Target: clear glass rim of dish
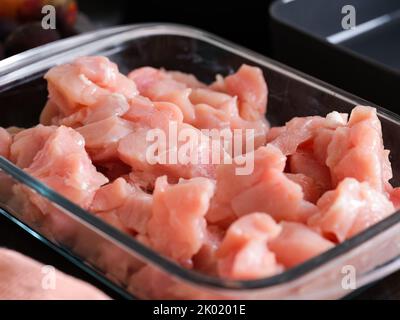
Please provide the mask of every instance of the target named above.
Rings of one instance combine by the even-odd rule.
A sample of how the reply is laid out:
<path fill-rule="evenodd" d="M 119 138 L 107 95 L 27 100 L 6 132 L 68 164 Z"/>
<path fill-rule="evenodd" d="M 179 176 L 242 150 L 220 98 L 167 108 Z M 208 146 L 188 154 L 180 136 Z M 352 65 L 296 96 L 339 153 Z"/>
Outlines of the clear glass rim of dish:
<path fill-rule="evenodd" d="M 164 23 L 147 23 L 120 27 L 97 31 L 100 37 L 96 37 L 96 31 L 89 38 L 85 35 L 81 35 L 44 46 L 4 60 L 0 64 L 0 93 L 3 86 L 33 74 L 47 69 L 56 64 L 70 60 L 72 56 L 84 55 L 111 44 L 156 35 L 171 35 L 184 36 L 205 42 L 246 58 L 332 95 L 338 96 L 342 99 L 355 105 L 364 103 L 377 108 L 379 116 L 400 125 L 400 117 L 392 112 L 361 99 L 312 77 L 259 54 L 204 31 L 187 26 Z M 107 223 L 99 219 L 46 186 L 17 167 L 6 159 L 0 156 L 0 169 L 17 181 L 29 187 L 45 198 L 64 210 L 67 214 L 108 239 L 124 250 L 139 256 L 145 261 L 157 267 L 163 271 L 186 282 L 211 289 L 234 290 L 264 289 L 294 281 L 307 274 L 357 248 L 361 245 L 393 227 L 400 222 L 400 210 L 394 213 L 378 223 L 318 256 L 279 274 L 265 278 L 241 281 L 235 280 L 228 280 L 209 276 L 182 267 L 142 244 L 132 237 L 119 231 Z M 44 52 L 56 52 L 43 59 Z"/>

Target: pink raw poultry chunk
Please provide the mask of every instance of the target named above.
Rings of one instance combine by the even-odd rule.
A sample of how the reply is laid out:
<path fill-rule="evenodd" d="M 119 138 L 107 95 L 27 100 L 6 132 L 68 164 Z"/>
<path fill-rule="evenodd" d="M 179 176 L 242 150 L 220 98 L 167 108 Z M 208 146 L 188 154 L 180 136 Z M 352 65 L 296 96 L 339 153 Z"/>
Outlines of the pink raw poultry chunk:
<path fill-rule="evenodd" d="M 216 165 L 212 161 L 221 161 L 222 157 L 227 156 L 222 147 L 218 149 L 212 147 L 210 138 L 197 129 L 185 123 L 175 123 L 177 135 L 188 134 L 196 140 L 185 153 L 184 145 L 187 145 L 188 138 L 173 144 L 169 144 L 171 130 L 160 132 L 165 139 L 149 139 L 149 128 L 139 128 L 119 142 L 118 150 L 119 158 L 132 167 L 134 171 L 146 171 L 157 176 L 166 175 L 170 178 L 176 180 L 180 178 L 205 177 L 214 178 Z M 179 161 L 180 154 L 184 154 L 186 162 Z"/>
<path fill-rule="evenodd" d="M 149 98 L 153 101 L 164 102 L 170 102 L 176 104 L 181 109 L 185 122 L 192 123 L 195 117 L 193 106 L 189 99 L 191 89 L 184 83 L 174 80 L 172 76 L 168 74 L 164 71 L 149 67 L 144 67 L 133 70 L 129 73 L 128 77 L 135 82 L 140 93 L 142 95 Z"/>
<path fill-rule="evenodd" d="M 178 106 L 181 110 L 184 117 L 184 121 L 189 124 L 193 124 L 195 120 L 195 112 L 193 104 L 190 102 L 189 97 L 192 89 L 182 89 L 184 90 L 173 91 L 165 93 L 158 98 L 154 99 L 155 101 L 160 102 L 169 102 L 174 104 Z"/>
<path fill-rule="evenodd" d="M 102 161 L 112 159 L 116 159 L 118 154 L 117 151 L 118 144 L 121 139 L 133 132 L 134 128 L 134 123 L 127 121 L 116 116 L 113 116 L 106 119 L 96 122 L 91 123 L 77 129 L 76 130 L 84 137 L 86 148 L 93 161 Z"/>
<path fill-rule="evenodd" d="M 100 186 L 108 182 L 108 179 L 101 174 L 97 172 L 86 152 L 84 148 L 85 145 L 83 137 L 73 129 L 61 126 L 50 135 L 43 147 L 37 154 L 32 163 L 26 170 L 30 174 L 69 199 L 84 208 L 88 208 L 92 201 L 95 193 Z"/>
<path fill-rule="evenodd" d="M 54 101 L 48 99 L 40 115 L 39 120 L 40 124 L 47 126 L 53 125 L 54 124 L 58 124 L 60 121 L 64 116 L 57 106 Z"/>
<path fill-rule="evenodd" d="M 273 253 L 275 253 L 277 261 L 288 268 L 298 265 L 326 251 L 334 246 L 334 243 L 322 237 L 322 236 L 301 223 L 289 222 L 284 222 L 281 223 L 282 230 L 280 234 L 269 242 L 268 246 Z"/>
<path fill-rule="evenodd" d="M 194 75 L 177 71 L 166 71 L 166 73 L 172 77 L 172 79 L 178 82 L 185 84 L 188 88 L 193 88 L 191 89 L 198 88 L 204 88 L 207 86 L 206 85 L 198 80 Z"/>
<path fill-rule="evenodd" d="M 238 280 L 246 280 L 266 277 L 282 271 L 282 267 L 277 262 L 274 254 L 269 249 L 267 244 L 269 240 L 273 239 L 280 233 L 281 229 L 269 215 L 262 213 L 252 213 L 237 220 L 229 227 L 217 253 L 218 263 L 218 272 L 221 277 Z"/>
<path fill-rule="evenodd" d="M 336 129 L 328 148 L 326 163 L 330 169 L 333 181 L 336 184 L 347 177 L 352 177 L 361 182 L 366 181 L 377 190 L 383 192 L 386 183 L 391 179 L 392 175 L 391 169 L 388 158 L 388 151 L 384 150 L 381 127 L 379 120 L 376 113 L 376 109 L 370 107 L 358 106 L 353 109 L 348 123 L 346 127 Z"/>
<path fill-rule="evenodd" d="M 289 179 L 283 172 L 285 165 L 286 158 L 280 151 L 280 150 L 272 145 L 268 145 L 265 147 L 261 147 L 254 152 L 246 155 L 248 162 L 254 162 L 254 171 L 247 175 L 237 175 L 236 170 L 238 166 L 236 164 L 228 165 L 224 164 L 217 167 L 217 190 L 210 211 L 207 215 L 207 219 L 212 223 L 217 223 L 233 216 L 240 216 L 254 212 L 264 212 L 270 214 L 275 220 L 306 221 L 308 217 L 316 212 L 316 206 L 305 200 L 301 186 Z"/>
<path fill-rule="evenodd" d="M 185 265 L 191 265 L 190 259 L 200 250 L 205 240 L 206 234 L 206 221 L 204 217 L 209 207 L 210 200 L 214 193 L 214 182 L 205 178 L 195 178 L 181 182 L 175 185 L 169 185 L 166 176 L 157 179 L 153 197 L 154 197 L 153 213 L 148 223 L 147 229 L 150 242 L 153 248 L 163 254 Z"/>
<path fill-rule="evenodd" d="M 275 168 L 281 171 L 285 168 L 286 157 L 276 147 L 269 145 L 259 148 L 254 152 L 246 155 L 246 161 L 249 163 L 254 163 L 254 168 L 250 175 L 237 175 L 237 169 L 241 167 L 235 163 L 229 164 L 222 164 L 217 166 L 216 173 L 217 186 L 215 196 L 212 200 L 211 208 L 207 214 L 207 220 L 211 223 L 219 223 L 227 219 L 237 218 L 231 206 L 231 202 L 234 197 L 261 181 L 265 171 L 269 168 Z"/>
<path fill-rule="evenodd" d="M 392 202 L 396 210 L 399 210 L 400 208 L 400 187 L 398 187 L 394 188 L 389 185 L 389 188 L 387 185 L 387 191 L 389 194 L 390 201 Z"/>
<path fill-rule="evenodd" d="M 267 137 L 267 141 L 277 147 L 286 155 L 290 155 L 294 154 L 300 145 L 313 139 L 317 135 L 319 131 L 325 128 L 335 129 L 336 128 L 345 125 L 347 120 L 347 114 L 341 114 L 337 112 L 333 112 L 328 114 L 325 118 L 318 116 L 300 117 L 296 117 L 287 122 L 284 127 L 275 128 L 271 130 Z"/>
<path fill-rule="evenodd" d="M 300 173 L 295 174 L 291 173 L 286 173 L 286 177 L 301 186 L 304 195 L 304 199 L 315 204 L 322 194 L 322 191 L 320 186 L 311 178 L 310 177 Z"/>
<path fill-rule="evenodd" d="M 128 111 L 123 116 L 123 118 L 130 121 L 138 124 L 143 127 L 158 128 L 168 130 L 168 124 L 171 122 L 183 123 L 183 115 L 181 111 L 175 104 L 167 102 L 151 102 L 149 99 L 139 96 L 130 101 L 130 106 Z"/>
<path fill-rule="evenodd" d="M 320 212 L 311 217 L 308 222 L 309 226 L 321 232 L 325 237 L 334 241 L 341 242 L 351 237 L 378 222 L 394 212 L 394 206 L 385 195 L 373 188 L 366 182 L 359 182 L 353 178 L 346 178 L 339 183 L 336 189 L 325 193 L 319 200 L 317 204 Z"/>
<path fill-rule="evenodd" d="M 193 258 L 193 263 L 194 269 L 207 274 L 216 276 L 218 274 L 217 269 L 217 252 L 220 246 L 224 236 L 225 232 L 221 227 L 211 225 L 207 227 L 207 231 L 206 238 L 201 248 Z"/>
<path fill-rule="evenodd" d="M 299 222 L 306 222 L 309 217 L 317 212 L 316 206 L 304 199 L 304 194 L 301 186 L 290 179 L 281 171 L 274 169 L 266 170 L 260 182 L 244 191 L 232 199 L 232 207 L 234 212 L 239 216 L 254 212 L 264 212 L 270 214 L 275 220 L 280 221 L 285 220 Z"/>
<path fill-rule="evenodd" d="M 100 215 L 104 218 L 113 219 L 115 226 L 123 226 L 123 229 L 132 231 L 136 233 L 145 234 L 147 227 L 147 223 L 151 216 L 153 201 L 152 195 L 146 193 L 134 185 L 132 185 L 123 178 L 118 178 L 113 182 L 100 188 L 96 193 L 92 204 L 90 210 L 96 213 L 96 215 Z"/>
<path fill-rule="evenodd" d="M 129 234 L 131 230 L 128 228 L 123 224 L 118 216 L 115 211 L 105 211 L 103 212 L 99 212 L 95 214 L 95 216 L 101 219 L 109 224 L 115 228 L 125 233 L 127 233 Z"/>
<path fill-rule="evenodd" d="M 315 157 L 312 152 L 302 151 L 304 150 L 300 150 L 291 156 L 290 155 L 289 164 L 291 173 L 299 174 L 303 174 L 313 179 L 314 183 L 320 188 L 320 194 L 332 188 L 332 184 L 331 179 L 329 168 L 325 164 L 321 164 Z"/>
<path fill-rule="evenodd" d="M 65 116 L 71 114 L 80 108 L 94 105 L 102 96 L 114 93 L 118 93 L 129 99 L 137 95 L 137 90 L 134 82 L 119 73 L 117 66 L 104 57 L 97 57 L 85 57 L 79 58 L 71 63 L 54 67 L 47 72 L 45 78 L 48 82 L 48 88 L 50 100 L 59 108 L 61 114 Z"/>
<path fill-rule="evenodd" d="M 129 73 L 128 77 L 135 82 L 138 89 L 141 94 L 148 97 L 152 100 L 157 100 L 157 97 L 161 96 L 166 93 L 172 92 L 172 91 L 185 89 L 187 88 L 186 84 L 175 80 L 172 76 L 167 74 L 164 70 L 150 67 L 146 66 L 146 67 L 137 68 Z"/>
<path fill-rule="evenodd" d="M 399 210 L 400 208 L 400 187 L 397 187 L 392 190 L 390 194 L 390 199 L 392 202 L 396 210 Z"/>
<path fill-rule="evenodd" d="M 281 150 L 284 155 L 291 155 L 295 153 L 299 145 L 311 139 L 313 135 L 314 130 L 322 125 L 324 118 L 317 116 L 311 117 L 298 117 L 294 118 L 287 122 L 285 126 L 277 128 L 273 128 L 270 132 L 267 137 L 267 141 Z"/>
<path fill-rule="evenodd" d="M 10 134 L 4 129 L 0 127 L 0 156 L 2 156 L 6 158 L 8 158 L 10 154 L 10 148 L 12 140 L 12 138 Z"/>
<path fill-rule="evenodd" d="M 245 153 L 246 147 L 246 139 L 250 142 L 250 133 L 254 140 L 254 149 L 255 149 L 265 144 L 267 134 L 269 127 L 269 125 L 265 118 L 254 121 L 248 121 L 244 119 L 239 115 L 236 98 L 230 98 L 217 107 L 204 103 L 197 104 L 194 106 L 196 119 L 195 118 L 194 126 L 200 129 L 229 129 L 233 132 L 240 130 L 243 136 L 242 143 L 242 150 L 241 154 Z M 210 96 L 217 93 L 210 91 Z"/>
<path fill-rule="evenodd" d="M 121 207 L 117 210 L 117 214 L 122 224 L 127 228 L 140 234 L 146 234 L 147 230 L 147 225 L 149 220 L 152 215 L 153 201 L 153 196 L 147 193 L 136 187 L 135 187 L 130 194 L 127 199 Z"/>
<path fill-rule="evenodd" d="M 125 114 L 129 109 L 129 104 L 126 98 L 122 95 L 118 93 L 115 93 L 107 95 L 101 97 L 90 107 L 80 109 L 76 112 L 64 118 L 60 119 L 53 119 L 53 124 L 63 125 L 76 128 L 85 125 L 96 122 L 115 116 L 121 116 Z"/>
<path fill-rule="evenodd" d="M 225 92 L 233 96 L 237 96 L 239 100 L 239 104 L 240 114 L 244 119 L 252 121 L 257 120 L 264 117 L 266 112 L 268 91 L 266 83 L 262 72 L 259 68 L 246 65 L 242 65 L 236 73 L 228 76 L 221 82 L 221 80 L 212 85 L 210 88 Z"/>
<path fill-rule="evenodd" d="M 33 160 L 38 152 L 42 149 L 46 142 L 52 134 L 56 131 L 57 127 L 53 126 L 49 126 L 37 125 L 38 126 L 28 129 L 24 130 L 18 133 L 14 137 L 13 142 L 10 148 L 10 160 L 14 163 L 21 168 L 27 168 L 32 164 Z"/>
<path fill-rule="evenodd" d="M 335 129 L 329 128 L 320 128 L 316 133 L 314 137 L 312 146 L 314 158 L 322 165 L 326 166 L 327 155 L 328 151 L 328 147 L 330 143 L 335 132 Z"/>
<path fill-rule="evenodd" d="M 222 130 L 223 129 L 230 129 L 230 117 L 225 111 L 216 109 L 206 104 L 199 104 L 194 107 L 195 109 L 196 119 L 194 124 L 196 128 L 205 129 L 214 129 L 214 128 Z"/>
<path fill-rule="evenodd" d="M 90 210 L 95 212 L 106 211 L 112 210 L 122 206 L 129 194 L 132 190 L 131 186 L 123 178 L 119 178 L 109 184 L 102 186 L 96 193 L 90 208 Z"/>
<path fill-rule="evenodd" d="M 125 76 L 119 72 L 117 65 L 104 56 L 90 56 L 88 57 L 82 57 L 75 60 L 75 65 L 79 68 L 80 72 L 86 76 L 91 81 L 101 87 L 105 88 L 111 92 L 109 93 L 120 93 L 128 99 L 132 98 L 137 95 L 138 92 L 134 83 Z"/>
<path fill-rule="evenodd" d="M 197 89 L 193 89 L 190 95 L 190 100 L 194 105 L 201 104 L 206 104 L 216 109 L 218 109 L 222 107 L 226 102 L 230 101 L 233 97 L 225 93 L 220 92 L 212 90 L 208 88 L 199 88 Z M 233 98 L 236 100 L 238 98 Z"/>

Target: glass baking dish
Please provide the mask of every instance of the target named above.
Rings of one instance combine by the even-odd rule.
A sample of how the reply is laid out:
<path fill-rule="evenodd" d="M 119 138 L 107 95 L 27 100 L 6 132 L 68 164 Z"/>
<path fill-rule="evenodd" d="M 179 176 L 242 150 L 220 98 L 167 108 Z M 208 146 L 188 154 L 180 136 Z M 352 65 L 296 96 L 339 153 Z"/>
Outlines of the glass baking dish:
<path fill-rule="evenodd" d="M 146 247 L 129 235 L 120 232 L 51 190 L 4 159 L 0 157 L 0 194 L 1 212 L 111 286 L 121 289 L 129 297 L 168 299 L 326 299 L 339 298 L 400 268 L 400 213 L 395 213 L 374 226 L 317 257 L 282 273 L 268 278 L 250 281 L 231 281 L 214 278 L 181 267 Z M 2 61 L 0 65 L 0 125 L 27 127 L 37 124 L 39 115 L 47 96 L 46 83 L 41 76 L 51 67 L 83 55 L 105 55 L 118 64 L 123 73 L 137 67 L 147 65 L 193 73 L 205 82 L 213 81 L 216 73 L 227 75 L 244 63 L 261 67 L 269 85 L 268 120 L 274 125 L 280 125 L 295 116 L 325 115 L 333 110 L 348 112 L 357 104 L 371 105 L 378 108 L 383 130 L 385 146 L 391 150 L 391 159 L 394 173 L 393 184 L 397 186 L 400 180 L 400 146 L 397 139 L 400 135 L 400 118 L 394 114 L 267 58 L 202 31 L 188 27 L 169 24 L 141 24 L 105 31 L 94 32 L 90 37 L 80 36 L 48 45 Z M 45 216 L 29 200 L 32 195 L 39 196 L 41 205 L 51 208 Z M 355 276 L 352 282 L 348 285 L 349 276 Z"/>

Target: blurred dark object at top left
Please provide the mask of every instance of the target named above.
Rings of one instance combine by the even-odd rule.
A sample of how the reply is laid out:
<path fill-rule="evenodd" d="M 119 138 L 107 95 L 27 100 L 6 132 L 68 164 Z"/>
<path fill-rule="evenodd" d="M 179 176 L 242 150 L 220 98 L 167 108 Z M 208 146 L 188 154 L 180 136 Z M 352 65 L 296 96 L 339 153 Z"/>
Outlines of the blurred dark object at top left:
<path fill-rule="evenodd" d="M 8 36 L 10 34 L 17 28 L 18 24 L 14 19 L 5 17 L 0 17 L 0 41 L 3 42 Z"/>
<path fill-rule="evenodd" d="M 0 59 L 47 43 L 92 29 L 90 22 L 79 13 L 76 0 L 1 0 L 0 13 Z M 56 15 L 56 30 L 42 28 L 41 21 L 49 12 L 42 13 L 42 8 L 46 5 L 50 5 L 54 6 Z"/>
<path fill-rule="evenodd" d="M 44 44 L 58 40 L 61 38 L 60 33 L 56 30 L 51 29 L 45 30 L 42 27 L 40 22 L 33 22 L 24 24 L 18 27 L 9 35 L 4 43 L 4 53 L 8 56 L 10 56 L 24 51 Z"/>

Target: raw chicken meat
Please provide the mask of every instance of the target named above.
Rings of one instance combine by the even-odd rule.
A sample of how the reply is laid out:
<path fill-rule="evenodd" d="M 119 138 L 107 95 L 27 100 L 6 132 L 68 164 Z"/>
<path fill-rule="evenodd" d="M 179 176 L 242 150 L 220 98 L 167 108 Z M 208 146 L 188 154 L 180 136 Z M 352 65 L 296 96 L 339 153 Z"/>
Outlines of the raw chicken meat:
<path fill-rule="evenodd" d="M 231 206 L 231 200 L 245 190 L 259 182 L 267 168 L 274 168 L 283 171 L 286 159 L 278 149 L 268 144 L 266 147 L 261 147 L 254 152 L 245 156 L 248 163 L 252 163 L 254 167 L 250 175 L 237 175 L 237 169 L 241 167 L 235 163 L 229 164 L 222 164 L 217 167 L 216 172 L 216 193 L 212 201 L 210 209 L 206 217 L 210 223 L 220 223 L 226 220 L 230 223 L 237 217 Z"/>
<path fill-rule="evenodd" d="M 283 173 L 275 169 L 270 169 L 265 172 L 260 182 L 244 191 L 232 199 L 232 207 L 235 213 L 239 216 L 255 211 L 268 213 L 278 221 L 286 220 L 290 221 L 305 222 L 312 215 L 318 211 L 315 205 L 305 200 L 303 191 L 301 186 L 290 179 Z"/>
<path fill-rule="evenodd" d="M 43 182 L 50 187 L 70 200 L 84 208 L 89 208 L 95 193 L 100 186 L 108 182 L 108 179 L 98 172 L 97 172 L 85 150 L 85 142 L 82 136 L 73 129 L 61 126 L 48 137 L 43 146 L 34 157 L 33 161 L 27 169 L 26 167 L 26 172 Z M 38 198 L 39 202 L 42 199 Z"/>
<path fill-rule="evenodd" d="M 321 129 L 335 129 L 341 126 L 345 126 L 347 121 L 347 114 L 341 114 L 337 112 L 332 112 L 324 118 L 319 116 L 301 117 L 297 117 L 287 122 L 285 126 L 274 130 L 267 136 L 267 141 L 277 147 L 286 155 L 291 155 L 295 153 L 298 147 L 314 138 Z"/>
<path fill-rule="evenodd" d="M 126 114 L 123 115 L 123 118 L 132 122 L 151 128 L 160 128 L 166 130 L 170 122 L 183 123 L 183 115 L 181 111 L 175 104 L 167 102 L 153 102 L 146 98 L 142 97 L 136 97 L 130 101 L 130 105 L 129 109 Z"/>
<path fill-rule="evenodd" d="M 73 129 L 62 126 L 57 128 L 40 126 L 20 132 L 14 138 L 15 159 L 25 166 L 25 171 L 52 189 L 83 208 L 88 209 L 98 188 L 108 182 L 108 178 L 97 172 L 85 150 L 83 137 Z M 69 245 L 73 244 L 79 231 L 76 222 L 66 215 L 50 201 L 23 185 L 15 185 L 13 189 L 15 194 L 13 206 L 17 206 L 29 221 L 42 225 L 45 230 L 50 230 L 52 235 L 56 240 Z"/>
<path fill-rule="evenodd" d="M 105 95 L 116 93 L 123 95 L 127 99 L 134 98 L 137 94 L 136 84 L 123 75 L 119 73 L 117 66 L 104 57 L 83 57 L 77 59 L 71 63 L 58 66 L 49 70 L 45 76 L 48 83 L 49 97 L 52 104 L 46 106 L 51 109 L 56 106 L 58 110 L 57 114 L 68 116 L 82 108 L 93 106 L 100 99 Z M 50 112 L 46 109 L 46 113 Z M 56 114 L 52 111 L 51 114 Z M 48 116 L 44 118 L 48 119 Z"/>
<path fill-rule="evenodd" d="M 309 216 L 315 213 L 317 209 L 315 205 L 305 200 L 301 186 L 287 177 L 283 172 L 285 166 L 286 158 L 279 149 L 270 144 L 265 147 L 261 147 L 254 152 L 246 155 L 248 163 L 254 163 L 254 171 L 249 175 L 237 175 L 236 170 L 238 166 L 234 164 L 230 165 L 222 164 L 217 168 L 217 189 L 213 204 L 206 218 L 212 223 L 216 223 L 230 217 L 237 217 L 254 212 L 264 212 L 269 214 L 275 219 L 279 221 L 284 220 L 306 222 Z"/>
<path fill-rule="evenodd" d="M 384 149 L 382 135 L 381 125 L 374 108 L 358 106 L 352 110 L 348 124 L 344 127 L 336 130 L 328 147 L 326 163 L 330 169 L 333 181 L 335 185 L 347 177 L 352 177 L 361 182 L 366 181 L 377 190 L 383 192 L 386 184 L 392 177 L 391 167 L 388 158 L 389 152 Z"/>
<path fill-rule="evenodd" d="M 241 280 L 254 279 L 269 276 L 279 272 L 283 269 L 277 262 L 274 254 L 268 248 L 268 242 L 278 236 L 281 229 L 269 215 L 262 213 L 253 213 L 238 219 L 229 227 L 217 253 L 218 263 L 218 271 L 221 277 L 232 279 Z"/>
<path fill-rule="evenodd" d="M 119 178 L 109 184 L 105 185 L 99 189 L 96 193 L 90 208 L 90 210 L 96 212 L 113 210 L 123 205 L 129 195 L 131 191 L 131 187 L 124 178 Z"/>
<path fill-rule="evenodd" d="M 195 138 L 195 142 L 189 145 L 186 153 L 182 148 L 190 142 L 189 137 L 183 141 L 174 141 L 170 145 L 170 130 L 162 132 L 162 138 L 151 141 L 148 128 L 139 128 L 132 133 L 121 140 L 118 146 L 118 154 L 120 159 L 131 166 L 133 170 L 150 172 L 156 176 L 169 175 L 167 176 L 176 182 L 180 177 L 184 178 L 201 177 L 215 177 L 215 171 L 216 165 L 212 163 L 214 158 L 220 160 L 227 156 L 222 147 L 218 149 L 212 148 L 211 139 L 196 128 L 188 124 L 175 122 L 175 128 L 177 136 L 182 135 L 188 135 Z M 177 153 L 179 149 L 182 153 Z M 173 158 L 173 162 L 168 160 Z M 180 162 L 179 159 L 185 159 Z M 148 161 L 151 157 L 151 162 Z"/>
<path fill-rule="evenodd" d="M 190 96 L 190 100 L 194 104 L 195 114 L 194 126 L 201 129 L 230 129 L 232 132 L 240 130 L 244 136 L 242 144 L 244 151 L 246 140 L 250 138 L 245 136 L 246 129 L 252 129 L 251 135 L 253 136 L 255 149 L 264 144 L 265 144 L 267 134 L 269 126 L 264 117 L 251 121 L 244 119 L 239 113 L 239 108 L 237 100 L 237 97 L 232 97 L 226 94 L 208 89 L 201 88 L 193 90 Z M 245 152 L 240 152 L 241 154 Z"/>
<path fill-rule="evenodd" d="M 114 93 L 112 94 L 103 96 L 99 98 L 99 100 L 94 103 L 94 105 L 89 108 L 83 108 L 67 117 L 59 119 L 57 124 L 65 125 L 71 127 L 78 127 L 101 121 L 114 116 L 122 116 L 128 111 L 130 107 L 127 99 L 122 95 L 118 93 Z"/>
<path fill-rule="evenodd" d="M 391 186 L 392 170 L 387 151 L 384 147 L 380 121 L 374 108 L 357 105 L 349 115 L 333 111 L 325 116 L 294 117 L 283 126 L 270 128 L 266 117 L 268 90 L 261 68 L 245 65 L 241 66 L 236 73 L 223 77 L 219 74 L 213 84 L 202 83 L 192 74 L 146 66 L 133 70 L 126 76 L 120 73 L 116 64 L 104 57 L 83 57 L 49 70 L 45 76 L 48 83 L 49 98 L 40 117 L 40 124 L 30 129 L 12 128 L 0 129 L 0 154 L 46 185 L 140 244 L 150 248 L 181 266 L 209 275 L 231 280 L 246 280 L 268 277 L 296 266 L 330 249 L 387 217 L 400 207 L 400 188 Z M 46 235 L 67 246 L 104 271 L 107 275 L 139 296 L 150 298 L 215 298 L 215 296 L 181 283 L 145 262 L 127 255 L 106 239 L 101 240 L 87 227 L 78 223 L 50 201 L 22 184 L 9 180 L 5 175 L 1 177 L 1 200 L 22 214 L 24 219 L 41 227 Z"/>
<path fill-rule="evenodd" d="M 308 176 L 301 173 L 286 173 L 285 176 L 297 184 L 301 186 L 304 195 L 304 199 L 307 201 L 314 203 L 319 199 L 322 194 L 322 191 L 320 186 L 316 183 L 314 179 L 313 179 Z"/>
<path fill-rule="evenodd" d="M 201 248 L 193 257 L 193 267 L 197 270 L 206 274 L 217 276 L 218 275 L 217 266 L 217 253 L 223 239 L 225 232 L 223 229 L 217 226 L 210 225 L 207 229 L 205 240 Z"/>
<path fill-rule="evenodd" d="M 13 141 L 10 148 L 10 160 L 14 163 L 21 168 L 25 168 L 29 167 L 32 163 L 34 158 L 38 152 L 42 149 L 44 145 L 51 135 L 58 129 L 54 126 L 44 126 L 39 124 L 35 127 L 21 131 L 14 136 Z"/>
<path fill-rule="evenodd" d="M 364 230 L 383 219 L 395 211 L 393 204 L 386 195 L 376 190 L 368 182 L 360 182 L 352 178 L 346 178 L 340 182 L 335 190 L 326 192 L 319 200 L 317 204 L 320 212 L 310 218 L 308 224 L 323 234 L 326 238 L 337 242 L 341 242 Z"/>
<path fill-rule="evenodd" d="M 215 88 L 219 91 L 225 92 L 233 96 L 237 96 L 239 100 L 240 115 L 247 120 L 256 120 L 262 118 L 264 118 L 266 111 L 268 92 L 267 86 L 262 72 L 259 68 L 246 65 L 242 65 L 236 73 L 227 77 L 221 81 L 221 79 L 211 86 L 211 88 Z"/>
<path fill-rule="evenodd" d="M 205 241 L 206 233 L 206 224 L 205 215 L 209 207 L 210 200 L 214 193 L 214 183 L 208 179 L 200 177 L 182 181 L 175 185 L 169 185 L 165 176 L 157 178 L 154 194 L 154 202 L 152 215 L 147 225 L 147 229 L 150 242 L 153 248 L 169 257 L 176 260 L 182 264 L 191 265 L 190 259 L 199 251 Z"/>
<path fill-rule="evenodd" d="M 334 243 L 324 238 L 320 235 L 303 224 L 299 223 L 282 221 L 280 225 L 281 225 L 282 230 L 280 234 L 269 242 L 268 246 L 275 255 L 278 262 L 288 268 L 298 265 L 326 251 L 334 246 Z"/>
<path fill-rule="evenodd" d="M 201 104 L 205 104 L 214 108 L 218 109 L 224 106 L 228 102 L 232 100 L 232 99 L 237 100 L 237 97 L 232 97 L 231 95 L 220 92 L 207 88 L 197 88 L 193 89 L 189 97 L 191 102 L 195 105 Z M 234 110 L 238 113 L 238 109 Z"/>
<path fill-rule="evenodd" d="M 91 123 L 76 129 L 85 139 L 86 149 L 94 161 L 102 161 L 117 158 L 118 154 L 117 150 L 119 141 L 133 132 L 134 128 L 134 123 L 125 120 L 117 116 L 113 116 L 102 120 Z"/>
<path fill-rule="evenodd" d="M 189 88 L 195 89 L 196 88 L 205 88 L 206 84 L 203 83 L 198 80 L 194 75 L 177 71 L 166 71 L 166 73 L 172 77 L 172 79 L 176 81 L 184 84 Z"/>
<path fill-rule="evenodd" d="M 391 200 L 393 204 L 397 211 L 398 210 L 400 209 L 400 187 L 397 187 L 390 191 L 390 200 Z"/>
<path fill-rule="evenodd" d="M 6 158 L 8 158 L 10 153 L 10 148 L 12 140 L 12 138 L 10 134 L 5 129 L 1 128 L 0 129 L 0 156 L 2 156 Z"/>
<path fill-rule="evenodd" d="M 332 188 L 331 175 L 328 167 L 324 164 L 319 162 L 314 155 L 313 152 L 299 150 L 291 156 L 289 160 L 290 172 L 297 174 L 302 174 L 312 179 L 316 187 L 320 189 L 319 195 Z"/>
<path fill-rule="evenodd" d="M 113 219 L 114 223 L 120 226 L 119 229 L 141 234 L 146 234 L 147 225 L 152 213 L 153 201 L 153 197 L 143 191 L 135 185 L 132 185 L 123 178 L 119 178 L 112 182 L 102 187 L 97 191 L 93 200 L 90 210 L 94 212 L 103 219 Z"/>
<path fill-rule="evenodd" d="M 172 75 L 167 73 L 163 70 L 155 69 L 151 67 L 142 67 L 131 72 L 128 77 L 135 82 L 140 93 L 142 95 L 149 98 L 153 101 L 174 103 L 176 105 L 181 109 L 185 122 L 189 123 L 193 123 L 195 116 L 195 114 L 193 106 L 189 99 L 192 90 L 187 86 L 185 82 L 180 82 L 174 79 Z"/>

